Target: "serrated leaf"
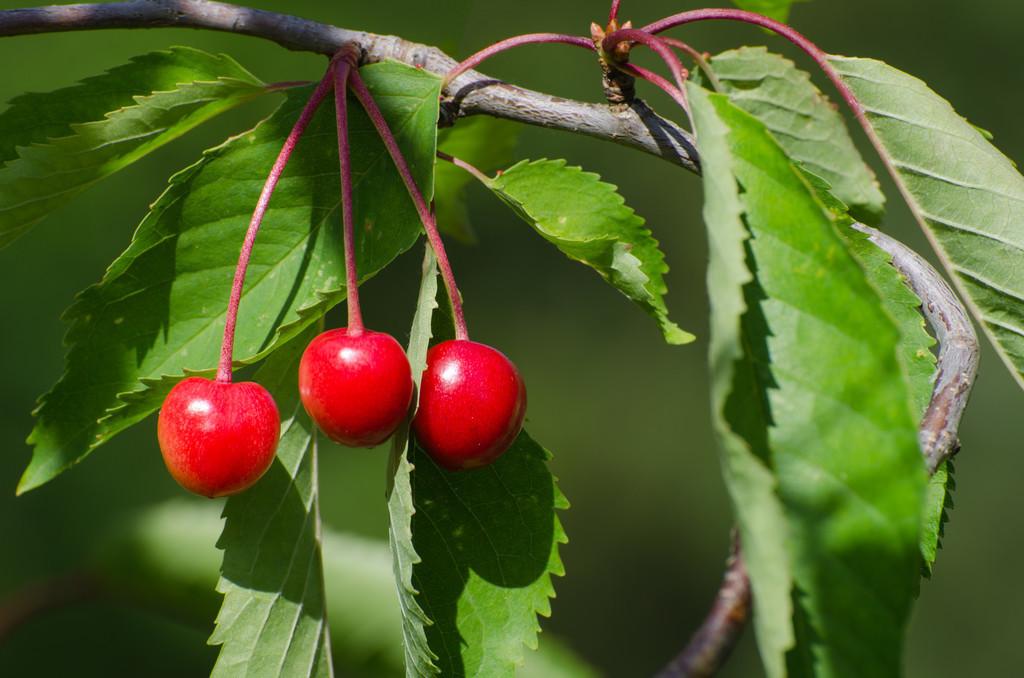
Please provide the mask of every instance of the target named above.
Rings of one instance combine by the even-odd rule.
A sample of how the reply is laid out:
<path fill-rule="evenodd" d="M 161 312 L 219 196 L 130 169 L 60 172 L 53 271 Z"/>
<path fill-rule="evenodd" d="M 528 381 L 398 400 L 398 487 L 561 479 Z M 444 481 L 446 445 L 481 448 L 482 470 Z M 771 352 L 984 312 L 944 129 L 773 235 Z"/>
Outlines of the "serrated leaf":
<path fill-rule="evenodd" d="M 393 436 L 388 478 L 389 542 L 392 554 L 394 572 L 402 615 L 403 644 L 407 676 L 413 677 L 437 675 L 440 671 L 436 663 L 437 655 L 432 651 L 425 630 L 434 623 L 422 608 L 417 598 L 418 592 L 414 577 L 414 566 L 422 561 L 414 543 L 413 520 L 415 512 L 412 485 L 413 467 L 409 457 L 409 422 L 407 419 Z M 417 304 L 412 324 L 407 354 L 417 390 L 426 364 L 426 356 L 431 337 L 433 315 L 437 308 L 438 274 L 436 259 L 430 247 L 426 247 Z"/>
<path fill-rule="evenodd" d="M 511 122 L 487 116 L 478 115 L 460 120 L 457 125 L 440 131 L 438 141 L 439 150 L 472 165 L 481 171 L 489 173 L 512 162 L 518 139 L 518 126 Z M 438 159 L 435 170 L 435 202 L 438 225 L 441 230 L 466 243 L 476 242 L 476 236 L 466 207 L 464 193 L 466 186 L 474 180 L 468 172 L 446 161 Z"/>
<path fill-rule="evenodd" d="M 72 87 L 45 94 L 28 94 L 17 97 L 0 117 L 0 233 L 0 248 L 9 244 L 45 216 L 92 185 L 219 114 L 269 91 L 262 83 L 228 56 L 210 54 L 187 47 L 139 56 L 126 65 Z"/>
<path fill-rule="evenodd" d="M 732 0 L 733 4 L 742 9 L 753 12 L 765 15 L 782 22 L 787 21 L 789 14 L 792 5 L 798 2 L 805 2 L 810 0 Z"/>
<path fill-rule="evenodd" d="M 758 387 L 757 367 L 743 344 L 743 323 L 750 324 L 749 314 L 756 313 L 758 300 L 747 301 L 745 290 L 750 290 L 754 277 L 747 264 L 746 248 L 750 235 L 743 221 L 743 210 L 727 137 L 729 129 L 722 123 L 703 90 L 692 86 L 689 90 L 695 133 L 699 135 L 705 200 L 703 216 L 707 227 L 709 254 L 707 281 L 710 298 L 709 358 L 712 381 L 712 413 L 722 455 L 723 471 L 737 521 L 754 598 L 754 629 L 766 674 L 771 678 L 785 676 L 785 654 L 795 643 L 791 614 L 792 572 L 783 537 L 787 529 L 764 433 L 771 424 L 766 408 L 744 407 L 743 394 L 755 393 Z"/>
<path fill-rule="evenodd" d="M 828 183 L 833 194 L 846 205 L 856 219 L 874 224 L 880 220 L 884 212 L 885 198 L 872 171 L 864 162 L 853 143 L 842 117 L 833 105 L 810 80 L 810 76 L 786 58 L 769 52 L 764 47 L 744 47 L 714 56 L 710 61 L 722 89 L 732 102 L 761 120 L 792 159 Z"/>
<path fill-rule="evenodd" d="M 555 512 L 568 506 L 546 464 L 550 455 L 523 431 L 510 450 L 487 468 L 453 473 L 441 469 L 411 440 L 407 423 L 396 435 L 393 446 L 388 505 L 391 519 L 390 539 L 403 616 L 407 676 L 443 675 L 448 676 L 514 676 L 526 657 L 525 648 L 537 649 L 538 615 L 550 616 L 549 598 L 555 596 L 550 576 L 564 574 L 557 547 L 567 539 Z M 417 384 L 425 366 L 429 341 L 447 339 L 452 328 L 433 321 L 446 318 L 445 306 L 438 303 L 437 269 L 434 257 L 428 249 L 408 353 Z"/>
<path fill-rule="evenodd" d="M 222 553 L 214 545 L 223 527 L 218 503 L 180 498 L 142 508 L 123 524 L 117 523 L 97 541 L 89 569 L 101 578 L 106 589 L 117 592 L 120 598 L 141 608 L 172 615 L 176 620 L 205 625 L 222 600 L 215 590 Z M 321 540 L 333 658 L 337 671 L 343 675 L 376 676 L 399 675 L 404 669 L 400 612 L 392 574 L 388 571 L 391 555 L 386 542 L 334 530 L 325 524 Z M 558 639 L 546 633 L 537 652 L 530 653 L 518 676 L 541 678 L 591 678 L 598 674 Z"/>
<path fill-rule="evenodd" d="M 316 325 L 272 354 L 253 378 L 272 393 L 282 415 L 281 438 L 274 463 L 261 480 L 249 490 L 229 498 L 224 509 L 225 524 L 217 546 L 225 551 L 217 590 L 225 595 L 210 643 L 222 646 L 211 676 L 326 677 L 333 675 L 326 614 L 317 477 L 317 449 L 315 428 L 301 404 L 296 387 L 299 361 L 308 341 L 316 334 Z"/>
<path fill-rule="evenodd" d="M 130 246 L 111 266 L 102 282 L 84 291 L 66 314 L 70 326 L 66 340 L 69 347 L 65 374 L 37 409 L 38 422 L 29 439 L 36 449 L 19 487 L 22 492 L 47 482 L 117 433 L 156 411 L 169 388 L 186 373 L 212 370 L 218 355 L 231 280 L 243 236 L 266 175 L 310 90 L 290 91 L 283 107 L 256 128 L 206 153 L 198 163 L 178 174 L 139 227 Z M 333 112 L 327 104 L 310 125 L 279 184 L 253 252 L 240 309 L 234 352 L 238 363 L 256 361 L 302 331 L 345 297 L 338 199 L 339 189 Z M 417 240 L 422 228 L 405 188 L 367 118 L 356 105 L 350 114 L 359 272 L 363 280 L 372 276 Z M 435 150 L 439 78 L 419 70 L 391 62 L 363 68 L 366 81 L 395 131 L 422 189 L 429 195 Z"/>
<path fill-rule="evenodd" d="M 842 227 L 841 232 L 847 239 L 850 250 L 864 268 L 869 280 L 878 291 L 887 311 L 896 323 L 901 335 L 899 354 L 902 368 L 908 377 L 915 416 L 919 422 L 931 400 L 935 376 L 936 360 L 932 351 L 935 341 L 926 331 L 923 317 L 919 310 L 921 301 L 906 284 L 902 276 L 891 264 L 891 256 L 871 243 L 862 232 Z M 947 490 L 948 472 L 944 463 L 929 480 L 924 503 L 920 548 L 923 560 L 923 574 L 929 576 L 936 557 L 945 517 L 945 509 L 948 499 Z"/>
<path fill-rule="evenodd" d="M 582 171 L 580 167 L 568 167 L 563 160 L 522 161 L 489 181 L 491 189 L 541 235 L 569 257 L 591 267 L 606 280 L 656 319 L 668 344 L 686 344 L 696 339 L 669 319 L 663 296 L 668 292 L 663 277 L 668 269 L 658 243 L 644 226 L 644 220 L 628 207 L 613 185 L 602 182 L 598 175 Z"/>
<path fill-rule="evenodd" d="M 537 615 L 550 616 L 550 598 L 554 596 L 552 576 L 565 574 L 557 547 L 568 540 L 555 511 L 569 507 L 546 465 L 550 455 L 524 432 L 497 461 L 482 469 L 452 473 L 440 468 L 418 447 L 414 448 L 412 486 L 416 512 L 413 516 L 413 543 L 422 560 L 413 567 L 419 602 L 434 624 L 424 629 L 442 676 L 513 676 L 524 660 L 526 648 L 536 649 L 540 628 Z"/>
<path fill-rule="evenodd" d="M 724 95 L 708 95 L 712 108 L 728 130 L 726 137 L 750 235 L 747 266 L 756 278 L 744 288 L 747 309 L 741 325 L 746 356 L 757 366 L 752 391 L 734 393 L 740 401 L 725 414 L 730 423 L 772 423 L 762 434 L 789 528 L 784 538 L 792 567 L 794 618 L 797 643 L 786 659 L 790 675 L 898 675 L 904 632 L 919 573 L 919 536 L 927 477 L 918 445 L 911 390 L 899 361 L 901 335 L 863 269 L 849 252 L 830 211 L 817 198 L 815 190 L 758 120 L 731 104 Z M 760 422 L 750 413 L 764 407 Z"/>
<path fill-rule="evenodd" d="M 1017 382 L 1024 388 L 1024 268 L 1020 264 L 1024 248 L 1024 180 L 1012 162 L 992 145 L 983 134 L 956 113 L 950 105 L 919 80 L 876 60 L 832 56 L 828 59 L 860 101 L 895 178 L 913 214 L 931 240 L 951 278 Z"/>

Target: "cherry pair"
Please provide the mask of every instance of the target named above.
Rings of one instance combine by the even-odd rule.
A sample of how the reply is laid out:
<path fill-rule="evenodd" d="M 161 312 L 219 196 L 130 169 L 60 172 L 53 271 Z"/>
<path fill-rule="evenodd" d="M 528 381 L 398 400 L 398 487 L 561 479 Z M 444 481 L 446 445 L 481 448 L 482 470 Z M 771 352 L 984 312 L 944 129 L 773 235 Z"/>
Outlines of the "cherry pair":
<path fill-rule="evenodd" d="M 355 50 L 341 49 L 308 101 L 275 161 L 259 198 L 242 247 L 232 287 L 216 381 L 194 377 L 183 380 L 169 392 L 159 415 L 158 438 L 169 473 L 188 490 L 211 497 L 232 494 L 252 486 L 273 463 L 281 419 L 271 394 L 255 382 L 232 383 L 233 338 L 245 275 L 255 238 L 281 174 L 320 103 L 333 87 L 336 102 L 349 327 L 325 332 L 314 339 L 303 354 L 299 371 L 299 391 L 305 409 L 330 438 L 349 446 L 374 447 L 392 435 L 408 412 L 413 390 L 410 366 L 403 350 L 392 336 L 364 329 L 359 302 L 354 240 L 351 175 L 346 98 L 350 87 L 375 126 L 415 204 L 452 303 L 456 337 L 429 350 L 413 429 L 421 445 L 440 466 L 454 470 L 485 466 L 509 448 L 521 428 L 526 406 L 525 387 L 512 362 L 495 349 L 469 340 L 461 300 L 433 215 L 419 189 L 390 129 L 357 71 Z"/>
<path fill-rule="evenodd" d="M 526 404 L 525 386 L 512 362 L 493 347 L 467 340 L 452 340 L 436 345 L 428 353 L 413 429 L 421 446 L 440 465 L 451 470 L 481 467 L 493 461 L 511 446 L 522 425 Z M 390 437 L 407 414 L 414 391 L 407 357 L 397 341 L 388 334 L 363 330 L 355 334 L 349 327 L 324 332 L 309 344 L 300 362 L 299 387 L 303 405 L 327 437 L 349 447 L 375 447 Z"/>

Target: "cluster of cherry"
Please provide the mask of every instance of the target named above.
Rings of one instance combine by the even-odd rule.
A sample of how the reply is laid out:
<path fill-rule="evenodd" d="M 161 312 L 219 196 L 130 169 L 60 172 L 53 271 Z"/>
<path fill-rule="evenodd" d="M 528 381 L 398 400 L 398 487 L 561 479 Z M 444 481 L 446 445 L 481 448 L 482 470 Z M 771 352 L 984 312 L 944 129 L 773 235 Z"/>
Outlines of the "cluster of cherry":
<path fill-rule="evenodd" d="M 412 426 L 417 443 L 441 466 L 450 470 L 478 468 L 495 460 L 510 447 L 521 429 L 526 407 L 525 385 L 512 362 L 495 348 L 469 340 L 460 297 L 433 215 L 417 185 L 388 125 L 358 72 L 355 51 L 344 48 L 334 59 L 300 115 L 267 178 L 243 244 L 229 302 L 219 366 L 215 381 L 194 376 L 180 381 L 169 393 L 159 414 L 158 437 L 164 460 L 172 476 L 186 489 L 210 497 L 233 494 L 252 486 L 272 464 L 278 443 L 281 417 L 270 393 L 256 382 L 232 383 L 232 358 L 235 326 L 246 270 L 257 232 L 281 174 L 321 101 L 333 90 L 336 104 L 348 307 L 348 327 L 326 331 L 310 341 L 299 364 L 299 394 L 306 411 L 329 438 L 349 447 L 375 447 L 389 438 L 409 414 L 414 389 L 410 365 L 403 349 L 391 335 L 365 329 L 360 311 L 354 242 L 352 189 L 347 114 L 347 91 L 351 89 L 378 131 L 417 208 L 452 305 L 456 339 L 435 345 L 428 352 Z"/>
<path fill-rule="evenodd" d="M 160 446 L 170 473 L 186 488 L 211 497 L 238 492 L 254 484 L 274 459 L 280 426 L 278 410 L 267 390 L 252 382 L 231 384 L 234 328 L 248 260 L 263 215 L 287 161 L 321 101 L 333 88 L 337 114 L 349 326 L 326 332 L 309 343 L 300 365 L 299 390 L 305 409 L 330 438 L 347 446 L 372 447 L 389 438 L 408 414 L 414 388 L 406 355 L 392 336 L 364 329 L 359 307 L 352 220 L 352 193 L 346 100 L 350 87 L 378 132 L 414 202 L 451 301 L 456 339 L 436 345 L 429 351 L 412 426 L 418 444 L 441 466 L 453 470 L 475 468 L 492 462 L 511 446 L 521 428 L 526 406 L 525 387 L 514 365 L 496 349 L 469 340 L 460 297 L 432 212 L 417 185 L 389 127 L 358 72 L 356 49 L 344 47 L 334 58 L 284 144 L 260 196 L 242 248 L 231 294 L 216 381 L 192 377 L 178 383 L 164 402 L 159 421 Z M 866 130 L 872 133 L 856 97 L 831 66 L 825 53 L 801 34 L 774 19 L 742 10 L 712 8 L 681 12 L 639 28 L 618 20 L 620 0 L 612 0 L 607 26 L 592 24 L 590 37 L 550 33 L 527 34 L 505 39 L 481 50 L 455 66 L 444 78 L 442 91 L 459 76 L 498 53 L 527 44 L 560 43 L 595 51 L 606 69 L 646 81 L 664 90 L 690 116 L 685 84 L 689 74 L 675 51 L 691 57 L 712 83 L 717 81 L 703 54 L 684 42 L 660 34 L 681 25 L 710 20 L 738 21 L 772 30 L 804 51 L 822 68 Z M 672 80 L 629 62 L 630 49 L 639 45 L 650 49 L 667 65 Z M 480 177 L 484 174 L 462 161 L 438 154 Z"/>

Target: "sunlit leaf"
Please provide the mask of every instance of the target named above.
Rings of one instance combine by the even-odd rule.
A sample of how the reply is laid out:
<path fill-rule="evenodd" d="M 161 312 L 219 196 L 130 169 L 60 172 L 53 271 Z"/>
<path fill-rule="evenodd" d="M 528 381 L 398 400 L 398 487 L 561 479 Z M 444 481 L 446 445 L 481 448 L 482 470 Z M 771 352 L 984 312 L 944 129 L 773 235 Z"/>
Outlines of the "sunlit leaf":
<path fill-rule="evenodd" d="M 315 326 L 273 354 L 253 378 L 272 393 L 282 416 L 281 438 L 274 463 L 260 481 L 247 491 L 229 498 L 224 509 L 225 525 L 217 545 L 225 552 L 218 589 L 225 596 L 210 643 L 222 646 L 212 676 L 325 677 L 333 676 L 325 602 L 317 476 L 317 451 L 315 427 L 302 407 L 296 387 L 299 360 L 309 340 L 315 335 Z"/>
<path fill-rule="evenodd" d="M 88 187 L 219 114 L 269 91 L 262 83 L 228 56 L 217 56 L 189 48 L 175 48 L 169 51 L 150 53 L 78 85 L 45 94 L 26 94 L 15 98 L 0 119 L 0 248 L 10 243 L 38 221 Z"/>
<path fill-rule="evenodd" d="M 29 439 L 36 449 L 19 487 L 21 492 L 45 483 L 120 431 L 156 411 L 169 389 L 186 373 L 211 370 L 217 361 L 232 276 L 242 239 L 266 175 L 310 90 L 292 90 L 282 108 L 257 128 L 207 152 L 199 162 L 176 176 L 139 228 L 130 246 L 111 266 L 101 282 L 83 292 L 65 316 L 70 324 L 65 374 L 37 409 L 37 423 Z M 344 297 L 336 141 L 332 108 L 328 103 L 312 123 L 278 186 L 255 246 L 240 309 L 234 352 L 238 363 L 255 361 L 303 330 Z M 355 184 L 356 240 L 360 277 L 370 277 L 417 241 L 422 227 L 404 186 L 366 116 L 354 105 L 351 112 L 353 176 Z M 430 195 L 435 148 L 439 78 L 392 62 L 363 68 L 364 77 L 395 130 L 422 189 Z"/>
<path fill-rule="evenodd" d="M 1024 269 L 1021 264 L 1024 253 L 1024 181 L 1013 162 L 994 147 L 986 137 L 921 81 L 876 60 L 831 56 L 829 60 L 857 96 L 912 212 L 930 238 L 955 285 L 968 302 L 968 308 L 983 327 L 1014 378 L 1024 387 Z"/>
<path fill-rule="evenodd" d="M 748 265 L 747 245 L 750 235 L 743 221 L 744 208 L 740 199 L 728 137 L 729 130 L 719 118 L 703 90 L 692 86 L 689 90 L 696 133 L 700 136 L 704 191 L 704 219 L 707 227 L 709 254 L 707 279 L 711 302 L 709 359 L 712 382 L 713 418 L 723 457 L 723 471 L 738 522 L 744 561 L 747 566 L 755 601 L 754 628 L 766 674 L 772 678 L 785 676 L 785 654 L 796 643 L 791 618 L 792 571 L 783 536 L 787 529 L 765 434 L 771 423 L 767 409 L 745 400 L 761 388 L 754 358 L 744 346 L 744 316 L 757 312 L 758 299 L 748 300 L 744 291 L 750 289 L 755 278 Z"/>
<path fill-rule="evenodd" d="M 784 57 L 770 53 L 764 47 L 744 47 L 713 56 L 711 64 L 721 87 L 733 103 L 761 120 L 792 159 L 798 162 L 807 170 L 828 182 L 834 195 L 849 207 L 851 213 L 856 219 L 874 224 L 880 220 L 884 210 L 885 198 L 872 171 L 864 162 L 853 143 L 842 117 L 833 105 L 811 81 L 809 75 Z"/>
<path fill-rule="evenodd" d="M 423 609 L 417 597 L 418 591 L 414 576 L 414 566 L 422 561 L 414 542 L 413 521 L 415 511 L 412 483 L 413 466 L 410 460 L 409 422 L 405 421 L 393 437 L 388 478 L 389 542 L 393 558 L 393 567 L 402 615 L 402 626 L 406 671 L 407 676 L 429 676 L 438 674 L 437 655 L 431 648 L 425 630 L 434 623 Z M 407 354 L 417 388 L 426 365 L 426 356 L 432 333 L 432 318 L 437 307 L 438 277 L 437 263 L 433 253 L 428 246 L 425 254 L 420 288 L 411 330 Z"/>
<path fill-rule="evenodd" d="M 524 161 L 501 173 L 490 181 L 491 188 L 543 237 L 554 244 L 567 256 L 591 267 L 606 280 L 656 319 L 668 344 L 686 344 L 696 339 L 669 319 L 663 296 L 668 292 L 662 276 L 669 270 L 658 244 L 644 224 L 644 220 L 628 207 L 613 185 L 602 182 L 596 174 L 585 172 L 578 167 L 568 167 L 563 160 L 540 160 L 531 162 Z"/>
<path fill-rule="evenodd" d="M 789 675 L 898 675 L 904 632 L 919 575 L 919 537 L 927 478 L 918 444 L 912 391 L 900 362 L 900 332 L 861 265 L 850 253 L 830 210 L 818 198 L 815 189 L 758 120 L 731 104 L 725 95 L 707 95 L 706 113 L 712 111 L 727 131 L 728 165 L 714 172 L 731 172 L 740 186 L 746 239 L 746 266 L 755 277 L 743 286 L 745 306 L 739 329 L 743 358 L 754 369 L 742 389 L 734 388 L 722 409 L 732 431 L 745 431 L 751 449 L 774 475 L 787 526 L 786 533 L 772 535 L 786 545 L 792 580 L 793 625 L 797 642 L 786 658 Z M 736 309 L 734 280 L 732 292 L 712 288 L 712 296 L 732 295 L 725 308 Z M 692 86 L 693 101 L 703 95 Z"/>

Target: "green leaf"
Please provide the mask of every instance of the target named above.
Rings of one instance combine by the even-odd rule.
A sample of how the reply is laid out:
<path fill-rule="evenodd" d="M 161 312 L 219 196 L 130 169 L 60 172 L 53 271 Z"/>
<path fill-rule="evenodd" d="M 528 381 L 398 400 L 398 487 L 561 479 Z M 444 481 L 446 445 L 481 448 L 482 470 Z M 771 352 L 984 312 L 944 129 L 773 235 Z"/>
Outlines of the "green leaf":
<path fill-rule="evenodd" d="M 785 676 L 785 653 L 796 643 L 791 620 L 792 572 L 783 537 L 788 529 L 771 467 L 771 455 L 767 447 L 766 431 L 771 424 L 767 409 L 746 401 L 744 396 L 760 389 L 758 367 L 744 345 L 745 324 L 763 323 L 763 318 L 753 318 L 759 312 L 757 299 L 745 298 L 753 289 L 754 276 L 748 266 L 746 249 L 750 235 L 743 221 L 743 211 L 725 124 L 721 121 L 703 89 L 690 86 L 689 91 L 695 132 L 699 136 L 705 197 L 704 214 L 708 237 L 709 257 L 707 280 L 711 306 L 709 348 L 714 426 L 722 450 L 723 470 L 738 523 L 744 558 L 751 582 L 754 602 L 754 630 L 768 678 Z"/>
<path fill-rule="evenodd" d="M 8 245 L 45 216 L 93 184 L 132 163 L 219 114 L 269 91 L 262 83 L 228 56 L 208 54 L 191 48 L 175 48 L 169 51 L 146 54 L 101 76 L 90 78 L 75 86 L 44 94 L 28 94 L 17 97 L 0 117 L 0 223 L 0 247 Z"/>
<path fill-rule="evenodd" d="M 437 655 L 431 648 L 425 630 L 434 623 L 426 614 L 417 599 L 418 592 L 414 577 L 414 566 L 422 561 L 414 543 L 413 520 L 415 512 L 412 485 L 413 466 L 409 458 L 409 420 L 393 435 L 388 477 L 389 542 L 393 558 L 393 569 L 398 591 L 402 615 L 402 627 L 406 672 L 408 676 L 429 676 L 438 674 Z M 436 259 L 431 248 L 426 246 L 419 294 L 411 330 L 407 354 L 417 388 L 426 365 L 426 356 L 431 337 L 433 315 L 437 308 L 438 274 Z"/>
<path fill-rule="evenodd" d="M 157 410 L 165 394 L 185 374 L 212 370 L 218 356 L 231 281 L 241 242 L 264 179 L 308 94 L 309 88 L 290 92 L 283 107 L 255 129 L 205 153 L 201 161 L 177 175 L 140 226 L 129 248 L 112 264 L 102 282 L 84 291 L 65 316 L 70 324 L 66 342 L 69 347 L 64 376 L 36 410 L 38 421 L 28 441 L 35 445 L 34 456 L 19 485 L 21 493 L 45 483 L 116 434 Z M 338 201 L 339 189 L 333 112 L 328 104 L 313 120 L 278 186 L 253 253 L 240 309 L 234 352 L 239 363 L 256 361 L 302 331 L 345 297 Z M 366 116 L 355 106 L 351 112 L 353 174 L 355 185 L 356 243 L 361 279 L 369 278 L 417 241 L 422 227 L 405 188 Z M 363 68 L 363 74 L 394 130 L 422 189 L 430 195 L 435 149 L 439 78 L 392 62 Z"/>
<path fill-rule="evenodd" d="M 460 120 L 457 125 L 440 131 L 438 141 L 439 150 L 472 165 L 485 173 L 489 173 L 512 162 L 515 148 L 517 144 L 519 126 L 507 121 L 487 116 L 478 115 Z M 466 186 L 474 180 L 469 173 L 447 161 L 438 159 L 435 170 L 435 202 L 438 225 L 444 232 L 466 243 L 476 242 L 476 236 L 466 207 L 464 193 Z"/>
<path fill-rule="evenodd" d="M 509 450 L 487 468 L 453 473 L 440 468 L 417 446 L 413 452 L 412 486 L 416 512 L 413 516 L 413 543 L 422 560 L 414 568 L 414 580 L 419 590 L 419 602 L 434 623 L 425 632 L 442 676 L 515 676 L 517 667 L 524 662 L 525 648 L 537 649 L 540 628 L 536 615 L 550 616 L 550 598 L 554 596 L 552 576 L 565 574 L 557 549 L 567 539 L 555 511 L 568 506 L 548 468 L 549 454 L 523 431 Z"/>
<path fill-rule="evenodd" d="M 916 421 L 920 422 L 930 402 L 935 377 L 936 359 L 931 350 L 936 341 L 926 331 L 923 317 L 919 310 L 921 301 L 906 284 L 902 276 L 891 264 L 891 256 L 870 242 L 865 234 L 848 228 L 841 228 L 851 252 L 861 264 L 869 280 L 879 293 L 887 311 L 900 330 L 899 356 L 902 368 L 907 375 Z M 945 506 L 948 499 L 946 488 L 948 473 L 944 463 L 930 479 L 926 495 L 920 542 L 924 573 L 929 576 L 935 559 L 945 519 Z"/>
<path fill-rule="evenodd" d="M 764 47 L 744 47 L 714 56 L 710 62 L 722 88 L 733 103 L 761 120 L 792 159 L 827 182 L 836 198 L 846 204 L 855 218 L 876 225 L 884 213 L 885 198 L 872 171 L 864 162 L 853 143 L 842 117 L 829 101 L 811 81 L 809 75 L 784 57 L 770 53 Z"/>
<path fill-rule="evenodd" d="M 546 464 L 550 455 L 523 432 L 508 451 L 487 468 L 453 473 L 440 468 L 410 438 L 407 424 L 395 435 L 388 502 L 391 523 L 390 538 L 402 612 L 408 675 L 514 676 L 525 660 L 525 647 L 537 650 L 538 614 L 548 616 L 554 591 L 551 576 L 564 574 L 557 547 L 567 539 L 555 512 L 568 506 Z M 408 354 L 418 384 L 431 338 L 442 341 L 450 330 L 433 321 L 447 317 L 439 305 L 436 262 L 428 248 Z"/>
<path fill-rule="evenodd" d="M 945 526 L 949 519 L 949 513 L 954 508 L 953 494 L 956 487 L 954 466 L 952 460 L 948 460 L 941 465 L 931 477 L 927 491 L 924 512 L 921 548 L 923 558 L 922 573 L 924 577 L 930 578 L 940 549 L 941 549 Z"/>
<path fill-rule="evenodd" d="M 143 508 L 96 542 L 96 551 L 88 566 L 101 579 L 105 590 L 118 593 L 119 598 L 146 610 L 198 625 L 207 625 L 223 599 L 215 590 L 222 553 L 214 545 L 223 527 L 218 503 L 180 498 Z M 389 565 L 392 557 L 385 542 L 323 527 L 322 545 L 331 646 L 335 666 L 342 675 L 388 676 L 399 675 L 404 669 L 400 610 Z M 546 633 L 537 652 L 530 653 L 518 676 L 542 678 L 590 678 L 598 674 L 556 638 Z"/>
<path fill-rule="evenodd" d="M 212 676 L 332 676 L 331 655 L 326 615 L 317 478 L 317 451 L 315 427 L 304 410 L 296 389 L 300 356 L 318 328 L 314 326 L 274 353 L 259 370 L 254 378 L 272 393 L 282 415 L 281 441 L 273 465 L 253 488 L 229 498 L 223 511 L 226 521 L 218 546 L 225 551 L 217 590 L 225 595 L 210 644 L 222 645 Z"/>
<path fill-rule="evenodd" d="M 730 103 L 724 95 L 708 95 L 711 106 L 726 128 L 733 173 L 742 190 L 742 205 L 748 230 L 747 267 L 756 277 L 744 287 L 747 309 L 740 324 L 745 358 L 755 366 L 752 390 L 733 392 L 735 407 L 726 406 L 726 417 L 732 426 L 760 434 L 759 446 L 778 483 L 776 492 L 786 516 L 788 532 L 774 535 L 786 543 L 793 580 L 792 598 L 797 643 L 786 659 L 791 675 L 898 675 L 903 637 L 919 574 L 919 537 L 927 478 L 918 445 L 912 391 L 900 364 L 901 334 L 863 268 L 850 253 L 829 209 L 817 198 L 816 190 L 759 121 Z"/>
<path fill-rule="evenodd" d="M 782 22 L 786 22 L 792 5 L 798 2 L 803 2 L 809 0 L 732 0 L 733 4 L 742 9 L 765 15 Z"/>
<path fill-rule="evenodd" d="M 829 60 L 860 101 L 890 168 L 911 210 L 931 240 L 960 294 L 967 299 L 969 309 L 982 325 L 1011 374 L 1024 388 L 1024 268 L 1020 264 L 1024 248 L 1024 181 L 1013 162 L 992 146 L 982 133 L 956 113 L 950 105 L 919 80 L 876 60 L 830 56 Z"/>
<path fill-rule="evenodd" d="M 686 344 L 696 338 L 670 321 L 663 297 L 667 291 L 663 278 L 668 269 L 658 243 L 644 226 L 644 220 L 628 207 L 613 185 L 601 182 L 597 174 L 584 172 L 578 167 L 567 167 L 563 160 L 540 160 L 516 164 L 490 181 L 491 189 L 543 237 L 555 245 L 570 258 L 590 266 L 607 281 L 644 309 L 657 320 L 668 344 Z"/>

